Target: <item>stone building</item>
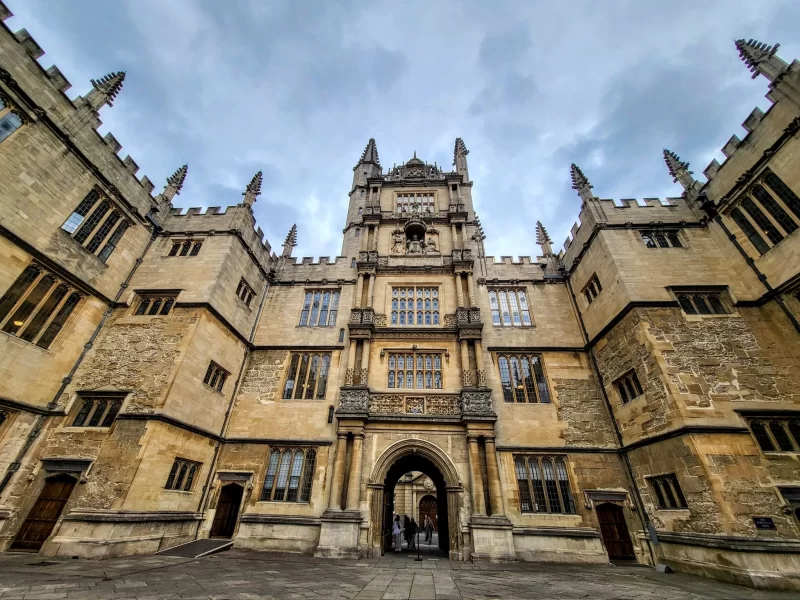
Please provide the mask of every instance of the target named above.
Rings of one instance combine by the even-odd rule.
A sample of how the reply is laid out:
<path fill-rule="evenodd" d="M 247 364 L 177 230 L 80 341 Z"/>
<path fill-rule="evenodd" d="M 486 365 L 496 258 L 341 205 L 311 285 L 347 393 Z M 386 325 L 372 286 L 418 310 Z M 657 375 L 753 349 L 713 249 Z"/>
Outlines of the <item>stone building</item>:
<path fill-rule="evenodd" d="M 722 150 L 727 160 L 709 164 L 700 182 L 674 153 L 664 151 L 669 174 L 686 190 L 680 198 L 612 201 L 597 198 L 585 174 L 573 164 L 571 181 L 581 200 L 580 221 L 558 254 L 541 223 L 534 224 L 540 257 L 485 257 L 483 230 L 475 213 L 465 143 L 456 139 L 452 172 L 416 158 L 385 171 L 371 139 L 354 169 L 340 257 L 292 258 L 298 233 L 294 227 L 276 253 L 255 226 L 252 207 L 260 192 L 261 173 L 254 175 L 237 206 L 182 210 L 171 207 L 189 171 L 179 167 L 159 194 L 111 134 L 98 135 L 99 117 L 124 86 L 124 72 L 93 80 L 89 92 L 71 101 L 64 93 L 71 85 L 55 66 L 41 67 L 42 50 L 26 31 L 0 28 L 0 369 L 0 548 L 94 558 L 148 553 L 203 537 L 232 538 L 237 547 L 347 557 L 382 555 L 397 482 L 408 472 L 424 473 L 435 490 L 440 550 L 455 560 L 522 560 L 590 563 L 631 560 L 767 588 L 800 589 L 800 198 L 800 62 L 788 64 L 759 42 L 736 42 L 745 64 L 768 83 L 770 110 L 754 110 Z"/>

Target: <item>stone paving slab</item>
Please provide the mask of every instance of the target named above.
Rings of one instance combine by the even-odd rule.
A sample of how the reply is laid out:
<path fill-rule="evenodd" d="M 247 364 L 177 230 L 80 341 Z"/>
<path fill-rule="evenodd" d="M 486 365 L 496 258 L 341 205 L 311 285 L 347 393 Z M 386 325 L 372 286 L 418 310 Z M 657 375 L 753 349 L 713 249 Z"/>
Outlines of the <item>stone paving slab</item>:
<path fill-rule="evenodd" d="M 378 559 L 354 560 L 328 560 L 281 553 L 260 553 L 236 549 L 200 559 L 160 556 L 112 559 L 101 561 L 52 558 L 20 553 L 0 553 L 0 599 L 43 600 L 73 599 L 92 600 L 119 599 L 146 600 L 195 599 L 278 600 L 337 599 L 424 600 L 544 599 L 687 600 L 714 599 L 788 600 L 797 596 L 789 593 L 765 592 L 686 575 L 657 573 L 652 569 L 633 566 L 594 565 L 590 566 L 519 563 L 497 565 L 451 562 L 445 558 L 414 561 L 412 555 L 398 553 Z"/>

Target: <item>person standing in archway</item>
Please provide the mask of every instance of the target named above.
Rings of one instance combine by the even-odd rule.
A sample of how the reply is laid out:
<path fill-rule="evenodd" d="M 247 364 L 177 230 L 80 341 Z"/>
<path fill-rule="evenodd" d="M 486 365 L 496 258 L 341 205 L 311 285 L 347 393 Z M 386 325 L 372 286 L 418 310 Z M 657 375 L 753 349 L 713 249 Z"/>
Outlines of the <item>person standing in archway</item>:
<path fill-rule="evenodd" d="M 432 540 L 433 529 L 433 523 L 429 515 L 426 515 L 424 523 L 425 539 L 426 544 L 430 544 Z"/>
<path fill-rule="evenodd" d="M 416 550 L 416 537 L 418 526 L 413 516 L 410 520 L 408 535 L 409 550 L 413 551 Z"/>
<path fill-rule="evenodd" d="M 405 539 L 408 550 L 411 548 L 410 532 L 411 528 L 411 523 L 409 517 L 405 514 L 403 525 L 403 535 Z"/>
<path fill-rule="evenodd" d="M 394 537 L 395 552 L 401 551 L 402 545 L 402 535 L 403 531 L 401 527 L 400 518 L 399 514 L 396 514 L 393 522 L 392 531 L 393 539 Z"/>

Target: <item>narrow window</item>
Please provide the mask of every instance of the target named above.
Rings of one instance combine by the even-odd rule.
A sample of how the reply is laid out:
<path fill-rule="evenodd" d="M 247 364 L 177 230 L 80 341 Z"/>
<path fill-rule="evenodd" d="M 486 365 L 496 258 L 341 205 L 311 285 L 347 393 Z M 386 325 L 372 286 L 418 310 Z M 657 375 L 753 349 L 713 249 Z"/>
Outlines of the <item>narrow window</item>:
<path fill-rule="evenodd" d="M 570 514 L 575 514 L 575 506 L 565 460 L 562 456 L 514 455 L 515 470 L 519 492 L 521 512 L 557 513 Z"/>
<path fill-rule="evenodd" d="M 344 328 L 340 328 L 339 331 L 339 336 L 338 341 L 341 342 L 339 343 L 344 342 L 345 330 Z"/>
<path fill-rule="evenodd" d="M 307 290 L 305 294 L 299 322 L 299 327 L 334 327 L 338 313 L 338 307 L 340 294 L 338 290 Z"/>
<path fill-rule="evenodd" d="M 739 209 L 740 208 L 733 208 L 730 213 L 731 217 L 757 251 L 762 255 L 769 251 L 770 247 L 756 230 L 751 223 Z"/>
<path fill-rule="evenodd" d="M 92 212 L 83 224 L 74 235 L 74 238 L 78 243 L 83 244 L 94 229 L 99 223 L 104 216 L 110 209 L 110 203 L 106 201 L 102 201 Z"/>
<path fill-rule="evenodd" d="M 13 110 L 10 104 L 7 100 L 0 96 L 0 143 L 6 139 L 13 133 L 22 126 L 23 120 L 19 114 Z"/>
<path fill-rule="evenodd" d="M 97 250 L 119 220 L 121 216 L 120 211 L 113 211 L 109 216 L 97 230 L 86 246 L 87 251 L 94 253 Z"/>
<path fill-rule="evenodd" d="M 116 229 L 98 255 L 98 257 L 102 262 L 106 262 L 115 249 L 125 232 L 130 227 L 130 221 L 124 220 Z"/>
<path fill-rule="evenodd" d="M 35 344 L 44 349 L 48 349 L 63 327 L 69 317 L 82 298 L 82 296 L 76 292 L 73 292 L 62 305 L 53 319 L 47 327 L 44 332 Z"/>
<path fill-rule="evenodd" d="M 88 212 L 100 198 L 99 192 L 95 189 L 92 189 L 87 195 L 69 217 L 62 226 L 63 230 L 71 234 L 75 232 L 78 227 L 82 224 Z"/>
<path fill-rule="evenodd" d="M 764 181 L 778 196 L 794 214 L 796 217 L 800 218 L 800 199 L 778 176 L 768 169 L 765 173 L 764 177 Z"/>
<path fill-rule="evenodd" d="M 225 383 L 228 375 L 228 372 L 212 361 L 209 365 L 203 380 L 203 383 L 219 392 L 222 392 Z"/>
<path fill-rule="evenodd" d="M 202 245 L 202 242 L 198 241 L 196 241 L 192 243 L 192 244 L 189 256 L 196 256 L 198 255 Z"/>
<path fill-rule="evenodd" d="M 757 184 L 752 188 L 752 193 L 755 198 L 772 216 L 784 230 L 787 235 L 790 234 L 798 228 L 797 224 L 765 189 L 761 186 Z"/>
<path fill-rule="evenodd" d="M 441 355 L 437 353 L 414 353 L 405 354 L 389 353 L 389 368 L 387 382 L 387 387 L 393 387 L 413 389 L 442 389 Z"/>
<path fill-rule="evenodd" d="M 723 292 L 687 292 L 675 294 L 682 309 L 686 314 L 695 315 L 703 315 L 730 314 L 731 312 L 728 308 L 728 303 L 724 298 Z"/>
<path fill-rule="evenodd" d="M 752 421 L 750 425 L 751 430 L 760 448 L 766 452 L 772 452 L 776 450 L 771 438 L 767 431 L 764 423 L 759 421 Z"/>
<path fill-rule="evenodd" d="M 144 315 L 151 316 L 157 315 L 162 316 L 168 315 L 176 300 L 176 296 L 172 295 L 166 295 L 162 296 L 153 294 L 153 295 L 148 294 L 146 295 L 141 295 L 139 302 L 134 314 L 138 316 Z"/>
<path fill-rule="evenodd" d="M 667 474 L 648 478 L 651 487 L 657 500 L 658 509 L 684 509 L 688 507 L 687 503 L 675 474 Z"/>
<path fill-rule="evenodd" d="M 635 371 L 631 370 L 619 378 L 613 383 L 618 393 L 623 404 L 627 403 L 637 398 L 643 394 L 643 391 Z"/>
<path fill-rule="evenodd" d="M 176 458 L 170 471 L 165 487 L 168 490 L 191 491 L 196 474 L 200 467 L 201 463 L 180 458 Z"/>
<path fill-rule="evenodd" d="M 328 425 L 333 423 L 334 415 L 334 406 L 329 406 L 327 420 Z"/>
<path fill-rule="evenodd" d="M 767 236 L 773 244 L 777 244 L 782 241 L 784 236 L 776 229 L 770 220 L 766 217 L 758 206 L 749 198 L 744 198 L 741 203 L 742 208 L 751 216 L 756 224 Z"/>

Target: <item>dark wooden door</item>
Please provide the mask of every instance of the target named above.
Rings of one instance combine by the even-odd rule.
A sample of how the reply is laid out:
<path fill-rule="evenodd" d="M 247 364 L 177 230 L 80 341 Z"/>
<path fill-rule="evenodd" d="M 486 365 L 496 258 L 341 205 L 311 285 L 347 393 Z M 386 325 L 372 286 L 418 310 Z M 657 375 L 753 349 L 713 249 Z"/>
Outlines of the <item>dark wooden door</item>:
<path fill-rule="evenodd" d="M 10 548 L 15 550 L 38 551 L 52 532 L 72 492 L 76 482 L 75 478 L 69 475 L 61 474 L 46 479 L 44 487 L 17 534 Z"/>
<path fill-rule="evenodd" d="M 210 534 L 211 537 L 221 537 L 228 538 L 232 537 L 235 529 L 242 497 L 243 493 L 243 489 L 240 485 L 234 484 L 230 484 L 223 487 L 220 494 Z"/>
<path fill-rule="evenodd" d="M 605 503 L 596 507 L 602 537 L 610 559 L 634 559 L 635 555 L 625 519 L 622 507 L 615 504 Z"/>
<path fill-rule="evenodd" d="M 426 495 L 419 501 L 419 523 L 420 527 L 424 527 L 425 517 L 429 516 L 433 524 L 434 531 L 438 531 L 437 512 L 437 499 L 431 495 Z"/>

